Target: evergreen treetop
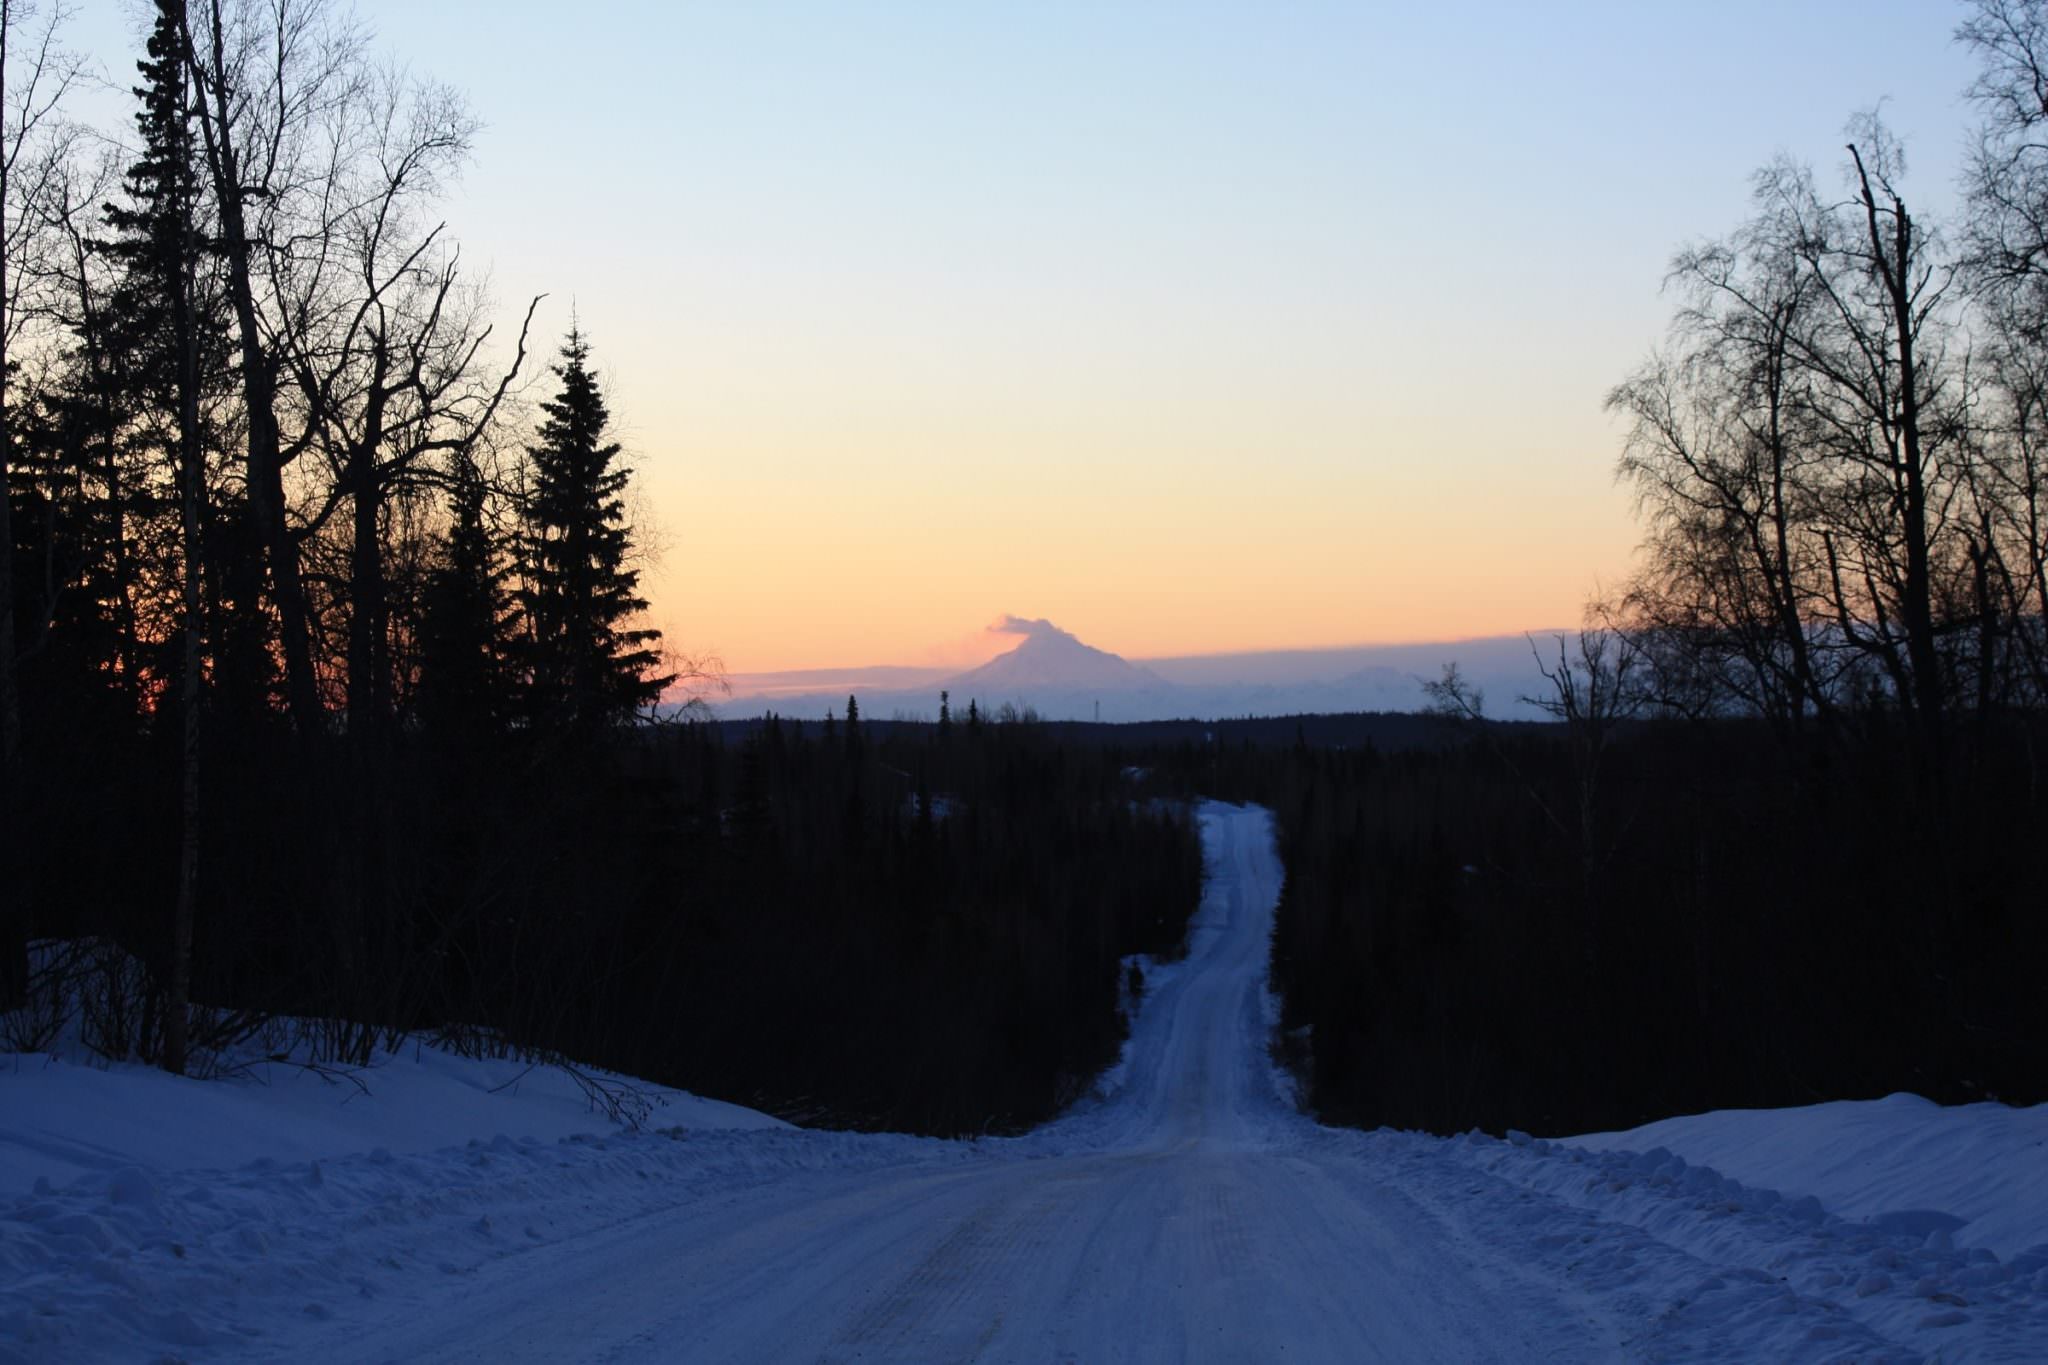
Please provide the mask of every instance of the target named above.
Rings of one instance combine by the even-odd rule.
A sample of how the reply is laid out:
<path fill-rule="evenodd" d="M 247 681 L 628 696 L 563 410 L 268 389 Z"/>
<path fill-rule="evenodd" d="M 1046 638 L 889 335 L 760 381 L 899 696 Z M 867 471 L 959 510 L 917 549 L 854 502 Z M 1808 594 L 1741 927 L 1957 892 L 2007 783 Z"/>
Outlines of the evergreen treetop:
<path fill-rule="evenodd" d="M 521 569 L 526 625 L 528 713 L 534 725 L 583 729 L 621 721 L 651 705 L 674 678 L 660 672 L 659 631 L 627 624 L 649 604 L 638 594 L 638 570 L 628 567 L 632 546 L 623 497 L 632 470 L 620 462 L 621 445 L 608 439 L 609 414 L 581 331 L 572 328 L 554 372 L 562 384 L 556 398 L 544 403 L 538 443 L 528 448 L 530 483 L 526 506 Z"/>
<path fill-rule="evenodd" d="M 123 270 L 101 318 L 99 342 L 127 382 L 162 407 L 175 407 L 177 356 L 171 300 L 196 273 L 207 244 L 197 222 L 200 205 L 197 155 L 184 53 L 184 0 L 156 0 L 157 17 L 137 69 L 144 82 L 131 90 L 142 106 L 134 116 L 141 150 L 124 176 L 125 202 L 105 204 L 101 213 L 114 235 L 96 246 Z"/>

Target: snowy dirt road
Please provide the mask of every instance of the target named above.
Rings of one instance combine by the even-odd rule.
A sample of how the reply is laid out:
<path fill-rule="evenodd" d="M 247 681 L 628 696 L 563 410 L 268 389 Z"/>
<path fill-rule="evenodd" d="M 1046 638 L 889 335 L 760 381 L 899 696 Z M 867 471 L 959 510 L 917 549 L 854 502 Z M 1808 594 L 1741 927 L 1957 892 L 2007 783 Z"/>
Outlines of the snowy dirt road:
<path fill-rule="evenodd" d="M 407 1306 L 402 1320 L 352 1325 L 321 1348 L 340 1360 L 545 1359 L 1174 1361 L 1189 1360 L 1572 1360 L 1614 1345 L 1536 1286 L 1473 1267 L 1417 1207 L 1388 1186 L 1357 1179 L 1342 1154 L 1311 1149 L 1312 1127 L 1280 1102 L 1264 1054 L 1261 992 L 1277 873 L 1264 814 L 1217 807 L 1207 816 L 1212 894 L 1183 965 L 1164 969 L 1135 1029 L 1117 1096 L 1025 1139 L 977 1144 L 972 1158 L 786 1180 L 512 1258 Z"/>
<path fill-rule="evenodd" d="M 1264 972 L 1279 871 L 1266 812 L 1212 803 L 1201 814 L 1211 877 L 1185 962 L 1155 969 L 1123 1062 L 1094 1099 L 1028 1137 L 961 1142 L 823 1132 L 666 1130 L 553 1141 L 500 1139 L 406 1157 L 385 1152 L 215 1172 L 116 1172 L 0 1208 L 0 1358 L 604 1361 L 1121 1361 L 2048 1360 L 2048 1246 L 2011 1256 L 1956 1248 L 1942 1224 L 1911 1212 L 1850 1224 L 1807 1199 L 1747 1187 L 1664 1152 L 1592 1152 L 1540 1141 L 1328 1130 L 1293 1111 L 1267 1062 Z"/>

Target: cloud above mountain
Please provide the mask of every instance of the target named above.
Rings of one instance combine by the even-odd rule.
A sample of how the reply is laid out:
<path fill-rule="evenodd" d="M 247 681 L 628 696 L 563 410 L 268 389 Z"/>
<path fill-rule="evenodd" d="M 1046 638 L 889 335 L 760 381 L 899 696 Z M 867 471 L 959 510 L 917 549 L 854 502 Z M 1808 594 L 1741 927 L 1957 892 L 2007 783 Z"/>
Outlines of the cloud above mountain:
<path fill-rule="evenodd" d="M 1004 635 L 1016 635 L 1024 637 L 1074 639 L 1072 634 L 1061 629 L 1046 619 L 1025 619 L 1005 612 L 986 628 L 988 633 Z"/>

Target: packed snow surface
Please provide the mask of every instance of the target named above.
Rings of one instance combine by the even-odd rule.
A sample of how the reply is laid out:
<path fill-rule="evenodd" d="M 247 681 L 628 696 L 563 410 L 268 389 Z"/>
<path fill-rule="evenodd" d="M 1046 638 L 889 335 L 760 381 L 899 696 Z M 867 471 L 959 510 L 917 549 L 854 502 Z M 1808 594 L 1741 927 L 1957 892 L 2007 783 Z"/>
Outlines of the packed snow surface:
<path fill-rule="evenodd" d="M 1881 1100 L 1831 1103 L 1777 1110 L 1729 1110 L 1663 1120 L 1626 1132 L 1571 1138 L 1572 1144 L 1596 1150 L 1667 1148 L 1692 1163 L 1707 1164 L 1747 1184 L 1810 1193 L 1843 1219 L 1899 1224 L 1914 1220 L 1950 1229 L 1956 1247 L 1985 1247 L 2007 1259 L 2048 1238 L 2048 1104 L 2018 1109 L 1991 1103 L 1945 1108 L 1915 1095 L 1895 1094 Z"/>
<path fill-rule="evenodd" d="M 1295 1112 L 1266 1058 L 1265 952 L 1280 874 L 1265 813 L 1212 804 L 1202 812 L 1211 876 L 1185 962 L 1155 967 L 1124 1058 L 1088 1103 L 1028 1137 L 971 1142 L 724 1126 L 680 1098 L 630 1133 L 593 1119 L 574 1136 L 489 1106 L 416 1102 L 373 1072 L 370 1093 L 389 1090 L 382 1117 L 339 1121 L 325 1140 L 288 1099 L 275 1120 L 164 1079 L 109 1071 L 101 1107 L 73 1110 L 79 1077 L 0 1069 L 0 1124 L 8 1172 L 47 1162 L 28 1190 L 0 1197 L 0 1360 L 813 1360 L 848 1361 L 2041 1360 L 2048 1354 L 2048 1231 L 2017 1225 L 1988 1245 L 1964 1240 L 1965 1216 L 1923 1199 L 1961 1162 L 1996 1164 L 2014 1149 L 1963 1136 L 1900 1159 L 1895 1185 L 1855 1218 L 1841 1212 L 1862 1190 L 1825 1199 L 1754 1166 L 1741 1184 L 1682 1141 L 1614 1152 L 1534 1140 L 1326 1130 Z M 1965 1112 L 1957 1133 L 1980 1135 L 1995 1116 Z M 465 1144 L 443 1141 L 464 1117 L 477 1127 Z M 222 1141 L 192 1160 L 208 1130 Z"/>

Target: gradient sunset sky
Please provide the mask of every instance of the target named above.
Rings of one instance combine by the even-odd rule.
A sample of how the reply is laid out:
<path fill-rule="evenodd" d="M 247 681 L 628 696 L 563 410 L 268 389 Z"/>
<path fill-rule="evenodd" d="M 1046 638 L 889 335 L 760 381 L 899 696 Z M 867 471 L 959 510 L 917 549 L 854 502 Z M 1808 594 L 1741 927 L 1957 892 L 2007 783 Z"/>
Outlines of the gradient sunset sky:
<path fill-rule="evenodd" d="M 1672 250 L 1744 216 L 1748 174 L 1780 150 L 1815 161 L 1831 186 L 1847 117 L 1884 99 L 1925 206 L 1945 207 L 1965 134 L 1970 63 L 1948 40 L 1960 10 L 1941 0 L 1569 4 L 1130 4 L 427 3 L 360 4 L 384 51 L 461 89 L 488 126 L 446 216 L 508 310 L 538 291 L 550 348 L 578 309 L 644 489 L 640 521 L 662 552 L 647 581 L 671 642 L 741 670 L 956 661 L 973 631 L 1001 611 L 1051 620 L 1127 657 L 1460 636 L 1575 624 L 1588 593 L 1625 575 L 1638 531 L 1612 473 L 1620 432 L 1601 400 L 1661 336 L 1672 302 L 1658 291 Z M 130 85 L 132 12 L 80 16 L 82 39 Z"/>

